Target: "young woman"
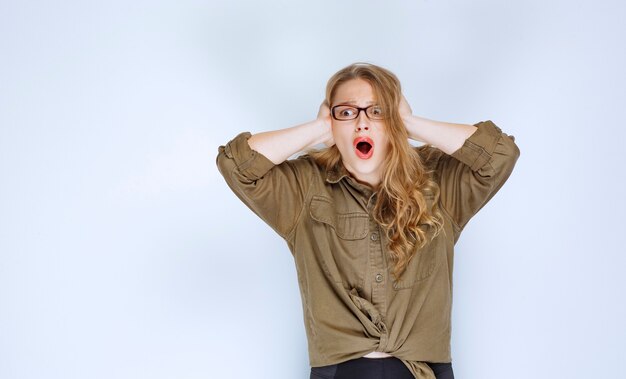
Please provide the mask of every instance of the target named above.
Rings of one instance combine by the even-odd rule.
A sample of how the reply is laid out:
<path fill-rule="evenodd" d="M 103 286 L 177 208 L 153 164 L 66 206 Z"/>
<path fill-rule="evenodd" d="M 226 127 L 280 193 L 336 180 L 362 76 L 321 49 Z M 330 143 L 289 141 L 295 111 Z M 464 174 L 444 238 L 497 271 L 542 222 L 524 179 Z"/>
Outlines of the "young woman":
<path fill-rule="evenodd" d="M 363 379 L 448 379 L 453 378 L 450 345 L 454 246 L 467 222 L 492 198 L 510 176 L 520 153 L 512 135 L 507 135 L 490 120 L 471 125 L 439 122 L 415 116 L 401 92 L 400 83 L 395 75 L 382 67 L 364 63 L 357 63 L 341 69 L 328 82 L 325 99 L 315 120 L 285 129 L 254 134 L 244 131 L 218 150 L 217 165 L 227 184 L 242 201 L 285 240 L 294 258 L 301 296 L 312 378 Z M 407 139 L 423 142 L 419 147 L 412 146 Z M 322 142 L 327 147 L 321 150 L 311 150 Z M 307 152 L 294 159 L 287 159 L 298 152 Z"/>

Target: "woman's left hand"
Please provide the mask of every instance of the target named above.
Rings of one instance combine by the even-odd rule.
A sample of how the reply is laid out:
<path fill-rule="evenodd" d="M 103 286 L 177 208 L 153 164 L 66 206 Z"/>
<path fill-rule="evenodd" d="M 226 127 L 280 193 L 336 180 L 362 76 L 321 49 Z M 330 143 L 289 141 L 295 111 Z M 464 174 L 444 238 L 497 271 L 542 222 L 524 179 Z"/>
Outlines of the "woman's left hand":
<path fill-rule="evenodd" d="M 416 141 L 426 143 L 419 135 L 420 122 L 424 121 L 420 117 L 412 115 L 412 110 L 406 99 L 403 94 L 399 102 L 399 113 L 402 120 L 408 133 L 409 138 Z"/>
<path fill-rule="evenodd" d="M 399 112 L 402 119 L 405 120 L 411 116 L 412 116 L 412 110 L 406 99 L 403 94 L 401 94 L 402 96 L 399 103 Z"/>

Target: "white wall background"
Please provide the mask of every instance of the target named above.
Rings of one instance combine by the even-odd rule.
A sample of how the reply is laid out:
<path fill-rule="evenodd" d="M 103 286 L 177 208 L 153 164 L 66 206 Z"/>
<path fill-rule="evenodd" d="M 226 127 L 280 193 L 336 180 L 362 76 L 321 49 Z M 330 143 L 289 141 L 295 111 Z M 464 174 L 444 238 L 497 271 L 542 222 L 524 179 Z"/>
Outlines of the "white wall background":
<path fill-rule="evenodd" d="M 616 378 L 625 375 L 618 362 L 626 356 L 626 333 L 624 219 L 626 66 L 624 2 L 615 0 L 588 2 L 551 0 L 505 1 L 412 0 L 374 1 L 111 1 L 0 1 L 0 379 L 43 378 L 308 378 L 309 366 L 295 269 L 287 245 L 230 192 L 215 167 L 216 149 L 241 131 L 256 132 L 292 126 L 314 119 L 329 76 L 349 63 L 366 60 L 396 72 L 415 114 L 444 121 L 474 123 L 488 118 L 515 137 L 522 154 L 508 183 L 469 224 L 457 245 L 454 276 L 453 365 L 457 379 Z"/>

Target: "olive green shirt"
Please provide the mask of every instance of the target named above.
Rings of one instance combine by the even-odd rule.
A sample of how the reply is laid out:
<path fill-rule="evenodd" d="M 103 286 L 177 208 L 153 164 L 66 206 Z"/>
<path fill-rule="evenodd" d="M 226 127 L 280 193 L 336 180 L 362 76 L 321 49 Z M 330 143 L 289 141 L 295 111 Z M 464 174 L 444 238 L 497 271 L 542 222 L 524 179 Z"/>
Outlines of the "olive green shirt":
<path fill-rule="evenodd" d="M 434 374 L 425 362 L 452 362 L 450 349 L 454 246 L 467 223 L 494 195 L 509 177 L 520 154 L 514 139 L 489 120 L 476 123 L 477 130 L 465 140 L 463 146 L 450 155 L 443 153 L 432 164 L 441 193 L 439 203 L 444 219 L 444 229 L 412 258 L 404 273 L 398 281 L 391 276 L 393 265 L 389 258 L 385 231 L 373 220 L 372 213 L 377 194 L 372 188 L 356 181 L 343 166 L 327 171 L 318 165 L 308 156 L 301 156 L 276 165 L 259 152 L 251 149 L 247 141 L 251 134 L 244 131 L 218 150 L 217 165 L 227 184 L 239 198 L 246 205 L 285 240 L 295 261 L 308 347 L 310 365 L 314 367 L 334 364 L 361 357 L 373 351 L 385 352 L 402 360 L 417 379 L 435 379 Z M 432 195 L 426 198 L 432 206 Z M 422 147 L 414 147 L 420 153 Z"/>

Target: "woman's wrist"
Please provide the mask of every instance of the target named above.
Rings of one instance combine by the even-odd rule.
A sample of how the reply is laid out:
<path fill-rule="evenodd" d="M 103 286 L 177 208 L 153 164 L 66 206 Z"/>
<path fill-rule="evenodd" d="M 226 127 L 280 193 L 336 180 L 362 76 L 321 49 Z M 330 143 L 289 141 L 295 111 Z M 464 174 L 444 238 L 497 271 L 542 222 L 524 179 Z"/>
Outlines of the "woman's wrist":
<path fill-rule="evenodd" d="M 299 126 L 305 129 L 305 133 L 309 136 L 308 140 L 309 142 L 303 150 L 306 150 L 312 148 L 317 145 L 325 143 L 330 138 L 332 138 L 332 131 L 330 127 L 324 119 L 318 118 L 310 122 L 301 125 Z"/>

